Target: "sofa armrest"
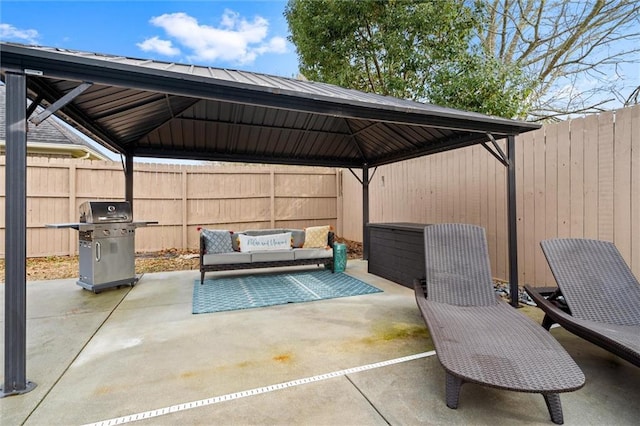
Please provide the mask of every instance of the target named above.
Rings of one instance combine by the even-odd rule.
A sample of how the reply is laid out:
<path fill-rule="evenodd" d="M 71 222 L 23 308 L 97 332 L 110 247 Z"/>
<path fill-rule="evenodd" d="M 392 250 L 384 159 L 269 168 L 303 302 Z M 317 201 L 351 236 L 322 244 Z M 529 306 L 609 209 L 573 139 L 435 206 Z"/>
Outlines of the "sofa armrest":
<path fill-rule="evenodd" d="M 333 250 L 334 239 L 335 235 L 334 232 L 330 231 L 328 233 L 328 246 Z"/>

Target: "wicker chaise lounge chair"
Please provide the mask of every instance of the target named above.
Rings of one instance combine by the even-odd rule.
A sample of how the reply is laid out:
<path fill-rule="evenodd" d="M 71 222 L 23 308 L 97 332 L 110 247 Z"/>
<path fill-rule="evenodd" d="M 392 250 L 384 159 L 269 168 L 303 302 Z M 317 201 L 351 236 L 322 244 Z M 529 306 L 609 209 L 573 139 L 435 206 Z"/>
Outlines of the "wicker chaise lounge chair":
<path fill-rule="evenodd" d="M 541 246 L 558 285 L 558 289 L 545 299 L 546 292 L 542 289 L 525 286 L 525 290 L 545 313 L 543 326 L 548 329 L 555 322 L 570 332 L 599 346 L 635 365 L 640 367 L 640 285 L 615 246 L 609 242 L 585 239 L 554 239 L 541 242 Z M 563 299 L 564 303 L 557 303 Z"/>
<path fill-rule="evenodd" d="M 443 224 L 426 227 L 424 231 L 426 271 L 425 281 L 415 280 L 415 293 L 417 303 L 434 342 L 438 358 L 446 372 L 446 405 L 457 409 L 461 384 L 469 382 L 507 390 L 542 394 L 554 423 L 563 424 L 563 416 L 559 393 L 577 390 L 584 385 L 585 378 L 579 367 L 550 333 L 497 297 L 494 290 L 484 229 L 473 225 L 457 224 Z"/>

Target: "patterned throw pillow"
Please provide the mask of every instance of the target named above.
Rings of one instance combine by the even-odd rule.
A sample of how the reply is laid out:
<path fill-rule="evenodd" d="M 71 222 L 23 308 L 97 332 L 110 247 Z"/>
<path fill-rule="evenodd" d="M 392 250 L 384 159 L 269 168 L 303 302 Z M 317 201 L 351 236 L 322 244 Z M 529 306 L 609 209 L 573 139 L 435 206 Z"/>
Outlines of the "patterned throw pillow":
<path fill-rule="evenodd" d="M 330 224 L 325 226 L 321 226 L 311 227 L 305 228 L 305 239 L 304 243 L 303 248 L 328 248 L 328 234 L 330 230 Z"/>
<path fill-rule="evenodd" d="M 205 248 L 205 253 L 208 254 L 223 253 L 232 252 L 233 250 L 230 231 L 226 230 L 217 230 L 203 229 L 201 232 L 204 238 Z"/>

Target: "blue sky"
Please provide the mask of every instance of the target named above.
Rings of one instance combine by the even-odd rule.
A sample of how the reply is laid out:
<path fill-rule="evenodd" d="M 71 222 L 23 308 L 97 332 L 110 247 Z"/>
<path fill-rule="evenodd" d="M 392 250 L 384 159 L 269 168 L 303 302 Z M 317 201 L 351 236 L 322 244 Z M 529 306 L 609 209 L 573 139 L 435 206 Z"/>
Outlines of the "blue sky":
<path fill-rule="evenodd" d="M 7 41 L 166 61 L 188 63 L 253 71 L 287 77 L 296 77 L 298 68 L 295 47 L 287 41 L 288 29 L 283 13 L 287 1 L 164 1 L 160 0 L 152 1 L 27 1 L 1 0 L 0 5 L 0 40 Z"/>

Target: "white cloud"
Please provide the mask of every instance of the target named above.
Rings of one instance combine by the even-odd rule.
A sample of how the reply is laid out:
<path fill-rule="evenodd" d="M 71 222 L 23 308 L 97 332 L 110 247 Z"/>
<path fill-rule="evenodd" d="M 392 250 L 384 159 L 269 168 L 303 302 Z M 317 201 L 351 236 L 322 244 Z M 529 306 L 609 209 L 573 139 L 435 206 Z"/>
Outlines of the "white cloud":
<path fill-rule="evenodd" d="M 156 36 L 145 40 L 141 43 L 136 44 L 140 49 L 146 52 L 155 52 L 167 56 L 175 56 L 180 54 L 180 49 L 173 47 L 171 40 L 161 40 Z"/>
<path fill-rule="evenodd" d="M 184 13 L 172 13 L 154 17 L 149 21 L 153 25 L 163 29 L 168 37 L 173 39 L 179 44 L 190 51 L 189 60 L 207 62 L 223 61 L 241 64 L 251 63 L 260 55 L 268 53 L 286 53 L 286 40 L 282 37 L 267 38 L 269 22 L 265 19 L 256 15 L 251 22 L 241 16 L 236 12 L 228 9 L 225 10 L 217 27 L 201 24 L 195 18 Z M 157 41 L 163 41 L 154 36 Z"/>
<path fill-rule="evenodd" d="M 27 29 L 25 30 L 19 29 L 9 24 L 0 23 L 0 39 L 7 40 L 16 40 L 26 42 L 32 44 L 36 44 L 39 36 L 38 31 L 33 29 Z"/>
<path fill-rule="evenodd" d="M 275 53 L 286 53 L 286 39 L 282 37 L 273 37 L 269 42 L 258 47 L 256 50 L 259 54 L 272 52 Z"/>

